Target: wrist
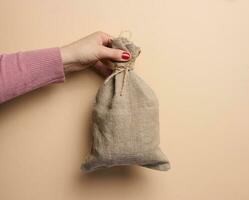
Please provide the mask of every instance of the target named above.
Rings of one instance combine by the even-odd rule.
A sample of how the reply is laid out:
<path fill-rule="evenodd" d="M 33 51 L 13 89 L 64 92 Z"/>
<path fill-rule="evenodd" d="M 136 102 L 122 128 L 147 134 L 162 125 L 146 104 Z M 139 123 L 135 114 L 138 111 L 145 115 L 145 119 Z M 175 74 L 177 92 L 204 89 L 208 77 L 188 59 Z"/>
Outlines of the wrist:
<path fill-rule="evenodd" d="M 75 62 L 74 55 L 73 57 L 72 51 L 71 51 L 69 46 L 63 46 L 65 47 L 61 47 L 60 50 L 62 61 L 63 65 L 66 65 L 71 64 Z"/>

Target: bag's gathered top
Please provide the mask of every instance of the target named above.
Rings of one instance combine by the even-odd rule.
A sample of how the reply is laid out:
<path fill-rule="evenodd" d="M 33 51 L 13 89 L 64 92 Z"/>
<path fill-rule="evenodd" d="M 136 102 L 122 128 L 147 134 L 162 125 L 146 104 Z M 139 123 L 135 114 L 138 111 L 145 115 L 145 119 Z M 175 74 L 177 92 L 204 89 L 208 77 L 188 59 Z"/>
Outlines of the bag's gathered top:
<path fill-rule="evenodd" d="M 105 80 L 105 84 L 112 78 L 118 74 L 120 73 L 124 73 L 121 90 L 120 94 L 121 96 L 123 95 L 123 91 L 125 87 L 125 84 L 127 79 L 128 71 L 133 70 L 135 63 L 136 58 L 138 57 L 141 51 L 140 47 L 138 47 L 126 38 L 124 37 L 120 37 L 113 39 L 111 46 L 112 48 L 119 49 L 130 52 L 130 53 L 132 56 L 130 60 L 125 62 L 113 61 L 113 64 L 112 69 L 115 71 Z"/>

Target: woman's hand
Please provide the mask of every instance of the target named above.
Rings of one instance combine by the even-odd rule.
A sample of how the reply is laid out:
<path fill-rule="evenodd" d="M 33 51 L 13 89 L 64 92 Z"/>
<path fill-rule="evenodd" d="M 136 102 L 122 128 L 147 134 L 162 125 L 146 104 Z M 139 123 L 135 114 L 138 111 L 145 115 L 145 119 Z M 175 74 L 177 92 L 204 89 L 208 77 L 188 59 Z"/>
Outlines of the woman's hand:
<path fill-rule="evenodd" d="M 113 37 L 103 32 L 98 31 L 70 44 L 65 46 L 60 49 L 61 51 L 62 60 L 64 65 L 64 70 L 66 73 L 74 71 L 79 71 L 85 69 L 86 67 L 93 66 L 99 70 L 103 74 L 108 76 L 111 72 L 111 64 L 110 60 L 121 61 L 128 61 L 131 57 L 130 53 L 118 49 L 114 49 L 109 47 Z"/>

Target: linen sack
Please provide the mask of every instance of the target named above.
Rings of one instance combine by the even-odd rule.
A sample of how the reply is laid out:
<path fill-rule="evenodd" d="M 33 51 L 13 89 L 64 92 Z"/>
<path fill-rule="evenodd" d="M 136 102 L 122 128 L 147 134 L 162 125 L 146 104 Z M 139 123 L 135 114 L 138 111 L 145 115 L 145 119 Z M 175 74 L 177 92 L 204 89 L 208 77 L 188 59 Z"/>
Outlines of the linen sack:
<path fill-rule="evenodd" d="M 151 88 L 132 70 L 136 59 L 140 53 L 140 48 L 135 45 L 125 37 L 119 37 L 112 40 L 111 47 L 124 50 L 130 52 L 132 58 L 126 62 L 117 62 L 113 61 L 114 70 L 112 74 L 106 79 L 104 84 L 100 87 L 97 93 L 93 111 L 92 144 L 90 153 L 86 158 L 81 167 L 82 170 L 88 172 L 98 169 L 122 165 L 137 165 L 157 170 L 165 171 L 170 169 L 170 164 L 167 158 L 159 147 L 159 108 L 157 98 Z"/>

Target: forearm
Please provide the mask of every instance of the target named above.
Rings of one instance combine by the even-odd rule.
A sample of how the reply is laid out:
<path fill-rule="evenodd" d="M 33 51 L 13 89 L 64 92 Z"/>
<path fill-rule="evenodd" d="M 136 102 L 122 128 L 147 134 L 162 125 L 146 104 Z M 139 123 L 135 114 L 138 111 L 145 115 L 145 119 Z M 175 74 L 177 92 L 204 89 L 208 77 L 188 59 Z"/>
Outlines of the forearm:
<path fill-rule="evenodd" d="M 21 52 L 13 54 L 6 54 L 0 55 L 0 103 L 8 100 L 33 90 L 52 83 L 56 83 L 63 82 L 65 78 L 63 63 L 61 56 L 60 49 L 58 48 L 52 48 L 48 49 L 45 49 L 25 52 Z"/>
<path fill-rule="evenodd" d="M 83 70 L 88 67 L 95 67 L 99 72 L 105 76 L 109 76 L 112 72 L 113 63 L 110 61 L 127 62 L 131 57 L 130 53 L 120 49 L 112 48 L 111 43 L 113 37 L 103 32 L 98 31 L 68 45 L 58 48 L 43 49 L 34 51 L 22 52 L 11 54 L 6 54 L 0 55 L 0 103 L 8 100 L 40 87 L 53 83 L 63 82 L 65 79 L 65 73 Z"/>

